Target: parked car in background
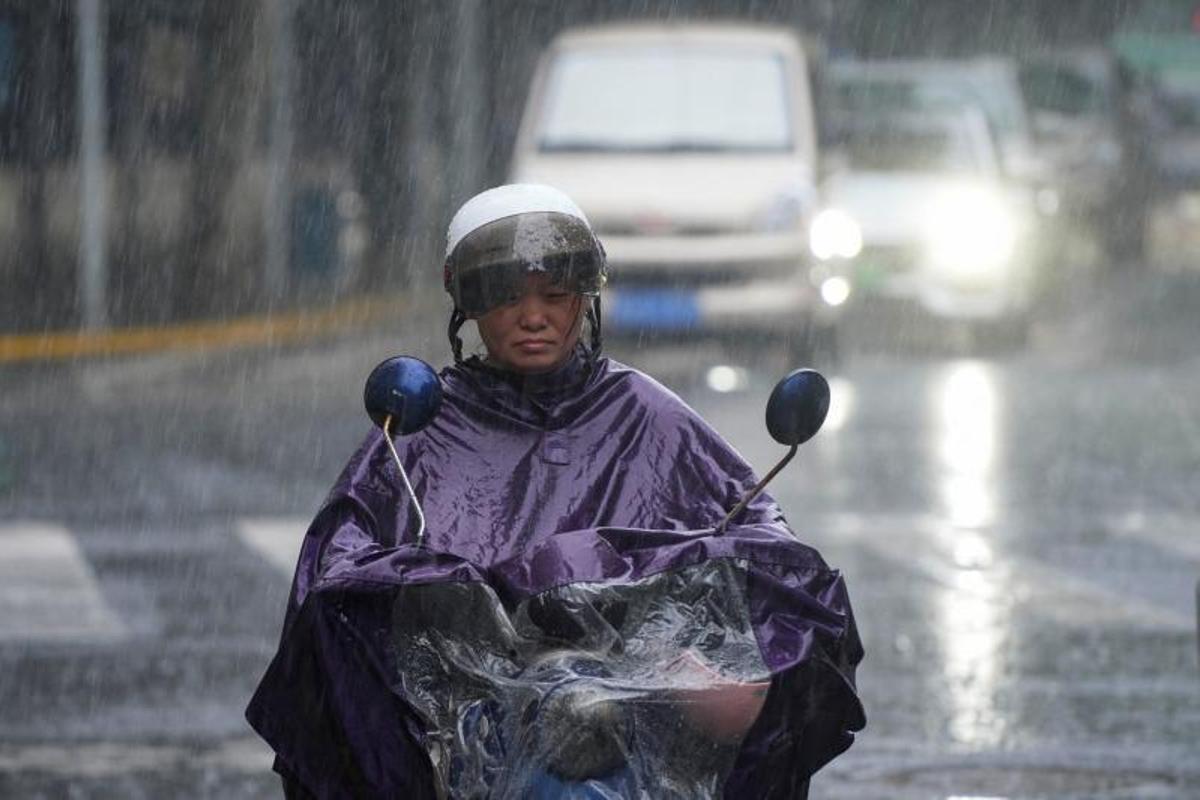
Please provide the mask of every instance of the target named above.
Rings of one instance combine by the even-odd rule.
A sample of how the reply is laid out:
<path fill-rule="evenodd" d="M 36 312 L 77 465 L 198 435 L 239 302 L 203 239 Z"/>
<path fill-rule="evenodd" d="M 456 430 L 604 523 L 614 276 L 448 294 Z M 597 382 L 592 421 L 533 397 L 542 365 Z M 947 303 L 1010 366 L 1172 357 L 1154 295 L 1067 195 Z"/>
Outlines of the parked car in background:
<path fill-rule="evenodd" d="M 806 46 L 798 36 L 775 29 L 739 25 L 650 23 L 571 30 L 557 37 L 543 57 L 530 92 L 511 166 L 511 180 L 550 183 L 570 194 L 588 215 L 607 249 L 612 275 L 605 310 L 605 329 L 621 332 L 754 330 L 781 334 L 807 355 L 817 343 L 829 347 L 850 283 L 815 263 L 808 246 L 808 228 L 817 207 L 818 149 Z"/>
<path fill-rule="evenodd" d="M 1119 26 L 1112 37 L 1111 45 L 1131 83 L 1135 84 L 1148 96 L 1151 107 L 1144 112 L 1154 127 L 1156 182 L 1163 192 L 1173 193 L 1200 193 L 1200 4 L 1195 0 L 1157 0 L 1152 3 L 1140 3 Z"/>
<path fill-rule="evenodd" d="M 1149 100 L 1124 82 L 1118 58 L 1103 47 L 1037 53 L 1021 59 L 1020 84 L 1030 110 L 1037 149 L 1067 178 L 1059 186 L 1064 218 L 1081 226 L 1110 259 L 1140 259 L 1144 253 L 1148 212 L 1156 179 L 1151 122 L 1139 105 Z"/>
<path fill-rule="evenodd" d="M 851 263 L 855 292 L 910 301 L 937 318 L 963 321 L 991 336 L 1002 332 L 1021 341 L 1025 335 L 1036 286 L 1036 211 L 1031 191 L 1006 179 L 1002 167 L 1002 155 L 980 110 L 970 108 L 937 112 L 883 112 L 861 115 L 844 123 L 841 133 L 843 168 L 830 176 L 824 190 L 828 206 L 813 223 L 813 250 L 824 259 Z"/>
<path fill-rule="evenodd" d="M 1156 78 L 1156 91 L 1163 116 L 1162 140 L 1158 148 L 1157 169 L 1158 177 L 1168 191 L 1187 192 L 1200 192 L 1200 63 L 1196 63 L 1192 72 L 1161 75 Z"/>
<path fill-rule="evenodd" d="M 1119 183 L 1122 149 L 1114 62 L 1104 50 L 1095 49 L 1080 51 L 1057 51 L 1023 58 L 1020 67 L 1020 82 L 1023 94 L 1030 109 L 1035 140 L 1040 152 L 1071 175 L 1062 188 L 1064 205 L 1086 212 L 1104 210 Z"/>

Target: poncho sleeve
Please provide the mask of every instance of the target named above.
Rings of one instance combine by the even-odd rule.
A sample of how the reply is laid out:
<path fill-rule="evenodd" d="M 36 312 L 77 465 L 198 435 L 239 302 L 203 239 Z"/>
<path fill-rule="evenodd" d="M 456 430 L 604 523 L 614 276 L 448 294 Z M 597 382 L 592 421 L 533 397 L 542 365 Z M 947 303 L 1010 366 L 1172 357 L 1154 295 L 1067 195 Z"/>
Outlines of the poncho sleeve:
<path fill-rule="evenodd" d="M 397 520 L 407 521 L 410 512 L 408 499 L 397 491 L 396 482 L 388 480 L 393 469 L 381 434 L 372 430 L 346 465 L 306 531 L 295 571 L 284 624 L 285 634 L 308 595 L 326 579 L 335 579 L 366 559 L 376 557 L 399 542 L 403 526 Z M 396 445 L 402 458 L 407 455 L 407 443 L 402 441 Z"/>
<path fill-rule="evenodd" d="M 372 431 L 349 461 L 311 523 L 303 539 L 285 615 L 279 650 L 247 710 L 247 718 L 276 752 L 274 770 L 281 775 L 287 798 L 374 797 L 384 785 L 413 800 L 435 797 L 429 763 L 420 748 L 421 725 L 411 709 L 389 689 L 387 668 L 378 663 L 376 642 L 369 641 L 372 631 L 386 631 L 388 612 L 389 559 L 397 556 L 399 538 L 410 515 L 407 498 L 399 496 L 391 475 L 390 455 L 380 434 Z M 368 752 L 388 753 L 390 757 L 377 763 L 363 762 L 359 756 Z M 402 458 L 406 458 L 406 443 L 396 445 Z M 356 624 L 346 626 L 347 612 L 355 616 Z"/>

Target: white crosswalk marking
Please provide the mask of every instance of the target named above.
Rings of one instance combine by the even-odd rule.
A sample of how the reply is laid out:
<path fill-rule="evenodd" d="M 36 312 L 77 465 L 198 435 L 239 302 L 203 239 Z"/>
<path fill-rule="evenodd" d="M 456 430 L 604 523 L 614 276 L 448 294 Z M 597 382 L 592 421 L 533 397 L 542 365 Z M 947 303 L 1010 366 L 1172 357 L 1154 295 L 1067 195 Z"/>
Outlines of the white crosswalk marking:
<path fill-rule="evenodd" d="M 237 533 L 242 540 L 274 566 L 289 576 L 293 574 L 299 553 L 302 540 L 307 529 L 309 521 L 305 518 L 297 517 L 269 517 L 265 518 L 246 518 L 238 520 Z"/>
<path fill-rule="evenodd" d="M 0 522 L 0 641 L 108 641 L 125 637 L 128 631 L 120 619 L 105 602 L 92 570 L 71 534 L 61 526 L 32 522 L 26 523 Z"/>

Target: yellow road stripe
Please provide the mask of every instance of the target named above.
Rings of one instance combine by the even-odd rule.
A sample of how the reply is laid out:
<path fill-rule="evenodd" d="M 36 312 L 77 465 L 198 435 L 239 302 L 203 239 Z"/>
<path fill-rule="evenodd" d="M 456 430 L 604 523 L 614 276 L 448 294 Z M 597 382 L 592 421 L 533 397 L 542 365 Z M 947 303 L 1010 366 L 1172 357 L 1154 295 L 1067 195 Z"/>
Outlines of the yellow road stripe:
<path fill-rule="evenodd" d="M 405 301 L 398 295 L 350 299 L 323 311 L 250 316 L 219 322 L 207 322 L 155 327 L 140 327 L 103 331 L 69 331 L 41 334 L 0 335 L 0 363 L 136 354 L 168 350 L 200 350 L 292 342 L 351 329 L 401 312 Z"/>

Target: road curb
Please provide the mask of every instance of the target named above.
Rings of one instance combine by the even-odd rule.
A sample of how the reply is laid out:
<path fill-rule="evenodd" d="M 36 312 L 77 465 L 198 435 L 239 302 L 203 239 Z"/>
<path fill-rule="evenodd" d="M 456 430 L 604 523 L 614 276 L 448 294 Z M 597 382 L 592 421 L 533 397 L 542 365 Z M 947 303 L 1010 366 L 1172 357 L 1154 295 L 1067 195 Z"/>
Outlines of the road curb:
<path fill-rule="evenodd" d="M 211 321 L 161 326 L 145 326 L 103 331 L 64 331 L 35 334 L 0 335 L 0 365 L 7 364 L 146 354 L 175 350 L 205 350 L 274 345 L 306 341 L 360 328 L 399 314 L 411 305 L 410 295 L 390 294 L 365 296 L 348 299 L 321 311 L 299 311 L 276 314 L 251 315 L 222 321 Z"/>

